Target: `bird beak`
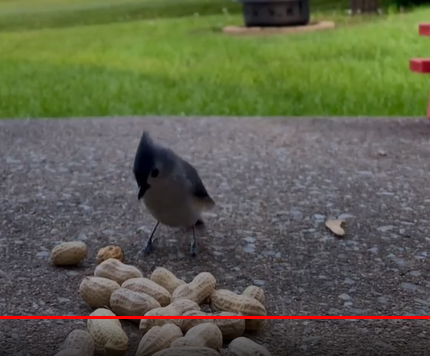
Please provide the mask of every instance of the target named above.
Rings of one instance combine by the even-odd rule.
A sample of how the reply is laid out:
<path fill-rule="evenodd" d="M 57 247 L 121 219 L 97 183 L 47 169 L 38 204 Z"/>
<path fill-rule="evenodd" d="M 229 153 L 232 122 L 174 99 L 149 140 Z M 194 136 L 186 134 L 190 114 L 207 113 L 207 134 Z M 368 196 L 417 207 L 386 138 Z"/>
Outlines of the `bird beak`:
<path fill-rule="evenodd" d="M 143 186 L 139 187 L 138 196 L 138 200 L 139 200 L 143 197 L 145 193 L 148 189 L 150 187 L 146 182 Z"/>

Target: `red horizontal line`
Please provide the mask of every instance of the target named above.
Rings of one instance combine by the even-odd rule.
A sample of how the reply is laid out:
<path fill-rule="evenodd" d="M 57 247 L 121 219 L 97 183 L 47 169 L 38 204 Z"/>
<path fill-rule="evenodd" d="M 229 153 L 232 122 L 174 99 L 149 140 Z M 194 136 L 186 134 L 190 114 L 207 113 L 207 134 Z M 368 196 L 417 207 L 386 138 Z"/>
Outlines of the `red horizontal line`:
<path fill-rule="evenodd" d="M 355 320 L 360 319 L 364 320 L 373 319 L 430 319 L 430 316 L 0 316 L 0 319 L 127 319 L 199 319 L 272 319 L 284 319 L 288 320 L 293 319 L 321 319 L 325 320 L 340 319 L 353 319 Z"/>

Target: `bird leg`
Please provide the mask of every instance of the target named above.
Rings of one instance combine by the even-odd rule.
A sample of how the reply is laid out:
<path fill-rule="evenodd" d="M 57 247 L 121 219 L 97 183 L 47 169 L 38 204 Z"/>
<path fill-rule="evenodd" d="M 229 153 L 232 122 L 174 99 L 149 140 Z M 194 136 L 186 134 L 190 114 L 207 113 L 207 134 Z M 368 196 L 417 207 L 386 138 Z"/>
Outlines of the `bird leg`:
<path fill-rule="evenodd" d="M 193 257 L 195 257 L 197 253 L 197 241 L 195 231 L 195 227 L 193 224 L 192 228 L 193 232 L 193 240 L 191 244 L 190 251 L 190 255 Z"/>
<path fill-rule="evenodd" d="M 198 219 L 195 224 L 194 226 L 201 226 L 205 224 L 203 220 L 202 219 Z"/>
<path fill-rule="evenodd" d="M 141 249 L 138 255 L 141 255 L 143 251 L 147 255 L 149 255 L 153 250 L 153 238 L 156 231 L 159 225 L 159 224 L 158 220 L 157 222 L 151 233 L 148 241 L 146 245 L 143 249 Z"/>

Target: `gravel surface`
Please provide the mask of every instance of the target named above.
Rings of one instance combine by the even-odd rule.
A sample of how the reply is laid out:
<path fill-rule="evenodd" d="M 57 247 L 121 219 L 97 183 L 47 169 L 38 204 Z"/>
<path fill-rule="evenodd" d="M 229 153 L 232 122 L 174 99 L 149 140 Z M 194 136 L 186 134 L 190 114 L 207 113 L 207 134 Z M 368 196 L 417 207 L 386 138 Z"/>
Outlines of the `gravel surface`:
<path fill-rule="evenodd" d="M 227 288 L 240 292 L 251 283 L 262 286 L 265 291 L 269 315 L 398 315 L 428 315 L 430 311 L 429 287 L 430 171 L 430 126 L 427 119 L 362 119 L 156 118 L 111 118 L 103 119 L 0 121 L 0 315 L 88 315 L 91 311 L 78 296 L 77 289 L 84 276 L 93 274 L 97 250 L 108 244 L 118 244 L 125 250 L 125 262 L 136 265 L 148 276 L 155 266 L 164 266 L 189 282 L 200 271 L 209 271 L 218 279 L 218 288 Z M 158 229 L 159 240 L 153 255 L 139 259 L 136 252 L 145 245 L 148 233 L 155 222 L 138 203 L 136 185 L 131 172 L 134 156 L 143 128 L 187 158 L 197 167 L 209 192 L 218 205 L 206 218 L 206 230 L 199 231 L 199 255 L 194 259 L 188 256 L 190 233 L 165 227 Z M 426 320 L 353 320 L 306 320 L 270 321 L 266 329 L 252 338 L 267 345 L 273 355 L 334 355 L 427 354 L 430 346 Z M 84 320 L 0 320 L 0 348 L 4 355 L 53 355 L 69 332 L 75 328 L 85 328 Z M 89 255 L 82 265 L 72 268 L 52 267 L 48 253 L 58 242 L 84 240 L 89 245 Z M 335 238 L 323 223 L 328 218 L 346 219 L 346 237 Z M 128 356 L 134 355 L 139 337 L 136 327 L 123 321 L 131 340 Z"/>

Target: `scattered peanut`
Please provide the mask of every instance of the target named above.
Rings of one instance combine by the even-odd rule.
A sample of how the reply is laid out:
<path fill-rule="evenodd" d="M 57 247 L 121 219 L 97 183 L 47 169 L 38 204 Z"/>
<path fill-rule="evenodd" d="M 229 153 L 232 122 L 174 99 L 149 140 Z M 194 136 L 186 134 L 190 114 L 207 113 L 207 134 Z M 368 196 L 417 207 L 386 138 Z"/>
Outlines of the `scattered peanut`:
<path fill-rule="evenodd" d="M 267 322 L 266 319 L 245 319 L 245 328 L 247 331 L 254 332 L 261 330 L 265 326 Z"/>
<path fill-rule="evenodd" d="M 97 255 L 96 258 L 96 263 L 97 265 L 110 258 L 118 259 L 119 261 L 123 262 L 124 256 L 123 252 L 120 246 L 111 245 L 103 247 L 99 250 Z"/>
<path fill-rule="evenodd" d="M 228 347 L 228 351 L 227 356 L 247 356 L 251 355 L 260 356 L 271 356 L 270 352 L 266 348 L 259 344 L 245 337 L 238 337 L 231 342 Z"/>
<path fill-rule="evenodd" d="M 179 325 L 182 331 L 182 332 L 186 333 L 193 327 L 200 324 L 210 322 L 215 324 L 221 331 L 224 340 L 231 340 L 237 337 L 242 336 L 245 331 L 245 319 L 180 319 Z M 184 316 L 241 316 L 240 314 L 236 313 L 227 312 L 215 313 L 206 313 L 199 310 L 191 310 L 181 314 Z"/>
<path fill-rule="evenodd" d="M 115 281 L 121 285 L 125 281 L 129 279 L 134 278 L 143 277 L 142 272 L 137 268 L 131 265 L 128 265 L 123 263 L 117 259 L 113 258 L 109 258 L 98 265 L 95 270 L 94 275 L 98 277 L 102 277 L 110 279 Z"/>
<path fill-rule="evenodd" d="M 107 356 L 123 356 L 126 352 L 128 348 L 128 337 L 122 328 L 120 321 L 117 319 L 87 319 L 87 327 L 94 340 L 95 346 L 95 350 L 102 355 Z M 109 316 L 107 315 L 115 316 L 115 314 L 106 309 L 100 308 L 94 311 L 90 316 Z"/>
<path fill-rule="evenodd" d="M 194 301 L 200 305 L 214 292 L 216 284 L 216 280 L 212 274 L 208 272 L 201 272 L 194 278 L 192 282 L 178 286 L 175 290 L 172 295 L 172 301 L 181 298 L 186 298 Z"/>
<path fill-rule="evenodd" d="M 205 322 L 207 323 L 202 323 L 193 327 L 187 332 L 185 336 L 179 338 L 172 342 L 171 347 L 173 348 L 178 347 L 193 346 L 208 347 L 213 349 L 217 351 L 221 348 L 223 343 L 223 339 L 221 331 L 215 324 L 210 322 Z"/>
<path fill-rule="evenodd" d="M 191 328 L 200 324 L 209 322 L 213 323 L 216 321 L 213 319 L 178 319 L 178 325 L 181 329 L 183 333 L 187 333 Z M 183 313 L 182 316 L 211 316 L 215 314 L 213 314 L 204 312 L 200 310 L 196 310 L 192 309 L 194 310 L 190 310 Z"/>
<path fill-rule="evenodd" d="M 148 331 L 142 338 L 139 344 L 137 349 L 136 356 L 150 356 L 159 351 L 170 347 L 172 342 L 177 339 L 183 336 L 181 329 L 177 326 L 173 324 L 166 324 L 162 326 L 155 326 Z"/>
<path fill-rule="evenodd" d="M 153 309 L 147 312 L 144 316 L 166 316 L 166 319 L 141 319 L 139 327 L 139 332 L 143 335 L 154 326 L 161 326 L 165 324 L 171 323 L 179 326 L 181 319 L 168 319 L 167 316 L 180 316 L 187 311 L 192 310 L 200 310 L 199 305 L 195 302 L 191 300 L 185 299 L 177 299 L 167 306 Z"/>
<path fill-rule="evenodd" d="M 246 319 L 215 319 L 214 321 L 221 331 L 223 336 L 223 340 L 230 340 L 234 339 L 243 335 L 245 331 Z M 235 313 L 229 312 L 221 312 L 218 316 L 242 316 L 242 314 Z"/>
<path fill-rule="evenodd" d="M 265 294 L 263 289 L 259 287 L 252 285 L 250 286 L 249 286 L 243 291 L 242 295 L 246 295 L 254 298 L 258 301 L 264 306 L 265 306 Z"/>
<path fill-rule="evenodd" d="M 110 310 L 105 308 L 97 308 L 97 309 L 93 311 L 90 315 L 93 316 L 115 316 L 117 315 Z M 110 320 L 122 328 L 122 327 L 121 323 L 119 319 L 107 319 Z"/>
<path fill-rule="evenodd" d="M 158 284 L 147 278 L 139 277 L 141 278 L 132 278 L 125 281 L 120 287 L 125 288 L 138 292 L 143 292 L 151 296 L 155 299 L 160 303 L 161 307 L 164 307 L 170 304 L 171 300 L 171 295 L 165 288 Z"/>
<path fill-rule="evenodd" d="M 158 301 L 149 295 L 145 293 L 141 292 L 136 292 L 132 290 L 121 287 L 112 293 L 110 299 L 110 306 L 113 312 L 118 315 L 123 316 L 142 316 L 149 311 L 153 309 L 161 307 Z M 139 323 L 141 319 L 130 319 L 132 322 Z"/>
<path fill-rule="evenodd" d="M 149 278 L 145 278 L 137 267 L 123 263 L 123 252 L 119 246 L 110 245 L 100 249 L 97 258 L 97 265 L 93 276 L 84 277 L 79 286 L 79 293 L 84 301 L 95 310 L 89 315 L 94 317 L 111 316 L 140 316 L 151 317 L 160 316 L 164 319 L 130 319 L 130 321 L 139 323 L 139 330 L 142 336 L 135 356 L 220 356 L 220 352 L 225 356 L 271 356 L 268 350 L 261 345 L 243 336 L 244 332 L 260 330 L 267 320 L 261 319 L 232 319 L 239 316 L 267 316 L 264 290 L 256 286 L 248 286 L 240 295 L 226 289 L 215 290 L 217 282 L 214 276 L 208 272 L 201 272 L 189 283 L 177 278 L 172 272 L 162 267 L 157 267 Z M 128 350 L 129 339 L 118 319 L 88 319 L 87 324 L 87 331 L 76 329 L 68 335 L 56 356 L 91 356 L 95 353 L 101 356 L 125 356 Z M 87 256 L 87 246 L 79 241 L 59 245 L 51 251 L 51 257 L 54 264 L 77 264 Z M 209 319 L 169 319 L 173 317 L 205 316 Z M 200 305 L 209 303 L 213 313 L 202 312 Z M 227 349 L 221 349 L 224 341 L 232 341 Z M 229 317 L 226 319 L 215 319 L 216 316 Z"/>
<path fill-rule="evenodd" d="M 113 292 L 114 291 L 120 288 L 119 284 L 113 280 L 102 277 L 90 276 L 86 276 L 82 281 L 79 287 L 79 293 L 83 299 L 90 307 L 95 308 L 110 307 L 110 297 Z"/>
<path fill-rule="evenodd" d="M 266 316 L 267 312 L 264 306 L 256 299 L 247 295 L 239 295 L 231 291 L 224 289 L 220 289 L 214 291 L 210 297 L 211 306 L 213 310 L 226 311 L 235 313 L 239 313 L 245 316 Z M 260 330 L 265 324 L 265 319 L 246 319 L 245 323 L 246 325 L 246 330 L 255 331 Z"/>
<path fill-rule="evenodd" d="M 171 294 L 173 294 L 174 290 L 179 286 L 185 284 L 186 282 L 182 280 L 177 278 L 174 274 L 165 268 L 161 267 L 157 267 L 152 273 L 150 277 L 151 280 L 156 283 L 163 287 Z"/>
<path fill-rule="evenodd" d="M 252 286 L 248 286 L 243 292 L 242 295 L 246 295 L 254 298 L 258 301 L 264 306 L 265 306 L 265 294 L 263 289 L 256 286 L 250 285 Z M 247 319 L 246 322 L 246 329 L 249 331 L 257 331 L 261 329 L 265 326 L 267 320 L 263 319 Z"/>
<path fill-rule="evenodd" d="M 89 332 L 84 330 L 76 329 L 69 333 L 69 334 L 60 348 L 60 351 L 67 350 L 76 350 L 80 356 L 92 356 L 95 350 L 95 346 L 93 338 Z M 71 356 L 73 353 L 73 351 L 69 351 Z"/>
<path fill-rule="evenodd" d="M 55 356 L 82 356 L 82 350 L 77 349 L 73 348 L 69 348 L 67 349 L 63 349 L 56 353 Z"/>
<path fill-rule="evenodd" d="M 189 347 L 180 347 L 170 348 L 159 351 L 156 353 L 151 356 L 221 356 L 218 352 L 213 349 L 205 347 L 198 347 L 193 346 Z"/>
<path fill-rule="evenodd" d="M 54 247 L 51 251 L 50 257 L 53 264 L 58 266 L 75 265 L 81 262 L 87 257 L 88 249 L 87 245 L 81 241 L 74 241 L 70 242 L 65 242 L 58 245 Z"/>

